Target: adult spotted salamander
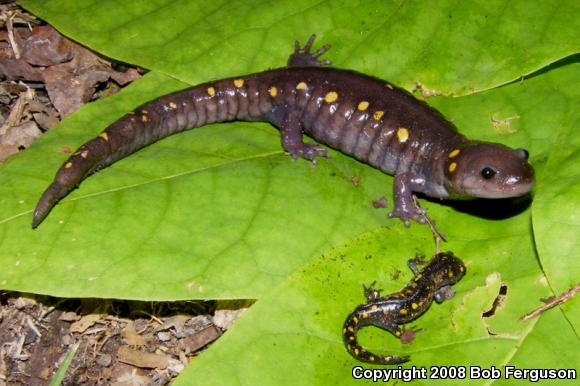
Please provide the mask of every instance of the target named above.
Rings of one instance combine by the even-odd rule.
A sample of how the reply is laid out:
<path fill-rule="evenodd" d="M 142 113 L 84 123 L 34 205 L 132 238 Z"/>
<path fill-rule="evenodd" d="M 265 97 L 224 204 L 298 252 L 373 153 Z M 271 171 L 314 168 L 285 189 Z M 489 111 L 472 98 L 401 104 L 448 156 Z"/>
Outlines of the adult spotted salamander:
<path fill-rule="evenodd" d="M 367 303 L 358 306 L 347 318 L 343 327 L 343 339 L 348 352 L 357 359 L 364 362 L 379 364 L 400 364 L 409 360 L 410 356 L 386 356 L 372 353 L 359 346 L 357 339 L 357 331 L 362 327 L 371 325 L 384 329 L 400 339 L 403 335 L 403 329 L 399 326 L 417 318 L 429 308 L 433 300 L 440 303 L 453 297 L 454 291 L 450 286 L 459 281 L 466 274 L 466 269 L 462 261 L 450 252 L 437 253 L 425 266 L 420 272 L 417 266 L 417 259 L 409 260 L 408 264 L 415 275 L 414 279 L 399 291 L 382 297 L 379 290 L 373 288 L 374 282 L 370 288 L 363 288 Z"/>
<path fill-rule="evenodd" d="M 110 125 L 95 138 L 82 145 L 61 166 L 52 183 L 41 197 L 33 213 L 33 228 L 41 223 L 56 203 L 76 187 L 89 175 L 144 147 L 172 134 L 211 123 L 238 120 L 269 122 L 280 129 L 282 147 L 294 158 L 300 157 L 315 162 L 316 156 L 328 157 L 327 152 L 317 144 L 303 142 L 302 134 L 306 133 L 319 142 L 337 149 L 394 176 L 394 208 L 391 214 L 407 223 L 411 220 L 426 222 L 424 211 L 412 203 L 413 192 L 442 199 L 478 197 L 485 198 L 502 198 L 522 195 L 530 191 L 534 182 L 534 172 L 528 161 L 528 152 L 522 149 L 515 150 L 500 144 L 469 140 L 457 132 L 454 126 L 439 113 L 411 95 L 387 82 L 357 72 L 322 67 L 330 61 L 319 61 L 318 57 L 328 50 L 329 45 L 311 53 L 314 34 L 302 49 L 297 42 L 287 67 L 201 84 L 157 99 L 142 105 Z"/>

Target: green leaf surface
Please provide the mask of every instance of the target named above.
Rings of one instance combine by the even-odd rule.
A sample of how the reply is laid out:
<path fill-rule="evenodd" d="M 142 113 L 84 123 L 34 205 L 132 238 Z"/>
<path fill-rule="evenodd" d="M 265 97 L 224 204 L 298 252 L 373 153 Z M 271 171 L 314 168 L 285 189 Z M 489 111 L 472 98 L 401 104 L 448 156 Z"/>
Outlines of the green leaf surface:
<path fill-rule="evenodd" d="M 562 87 L 558 82 L 551 85 L 558 89 L 561 96 L 558 106 L 560 110 L 568 112 L 552 134 L 556 139 L 549 151 L 543 177 L 538 183 L 538 193 L 535 198 L 533 208 L 533 221 L 535 240 L 541 263 L 550 285 L 557 295 L 580 283 L 580 138 L 577 133 L 580 126 L 580 112 L 578 108 L 580 100 L 580 87 Z M 563 305 L 561 309 L 578 332 L 580 332 L 580 298 L 578 297 Z M 569 81 L 573 84 L 579 81 L 580 65 L 576 64 L 568 67 Z"/>
<path fill-rule="evenodd" d="M 406 266 L 406 260 L 418 253 L 432 254 L 433 246 L 428 229 L 411 236 L 401 225 L 368 233 L 328 252 L 299 271 L 264 297 L 239 319 L 228 333 L 187 368 L 176 381 L 174 385 L 274 385 L 287 384 L 298 385 L 359 384 L 360 380 L 352 379 L 352 368 L 362 364 L 349 356 L 343 345 L 341 333 L 343 321 L 353 308 L 364 301 L 362 285 L 377 280 L 377 287 L 389 293 L 399 289 L 413 276 Z M 403 367 L 426 368 L 431 377 L 431 366 L 477 366 L 484 368 L 514 366 L 521 368 L 580 368 L 580 358 L 577 354 L 578 337 L 562 313 L 554 311 L 525 323 L 517 321 L 520 316 L 534 306 L 538 299 L 551 293 L 541 280 L 542 272 L 534 254 L 533 241 L 528 231 L 529 209 L 524 216 L 495 223 L 503 237 L 491 237 L 485 240 L 467 237 L 445 245 L 466 261 L 467 274 L 456 286 L 456 297 L 440 305 L 434 304 L 426 314 L 410 324 L 422 329 L 410 344 L 404 345 L 387 332 L 372 327 L 359 330 L 359 343 L 372 352 L 398 355 L 411 354 L 411 361 Z M 501 284 L 507 287 L 506 297 L 495 309 L 492 316 L 482 317 L 482 313 L 491 310 Z M 456 380 L 451 384 L 490 384 L 489 380 L 470 380 L 468 371 L 464 382 Z M 398 368 L 394 367 L 364 364 L 363 368 Z M 415 384 L 433 384 L 434 380 L 424 379 Z M 446 218 L 443 224 L 448 225 L 452 218 Z M 466 221 L 473 227 L 484 227 Z M 450 384 L 448 378 L 440 384 Z"/>
<path fill-rule="evenodd" d="M 0 232 L 1 286 L 9 289 L 65 296 L 88 296 L 143 299 L 257 298 L 298 267 L 334 245 L 357 234 L 391 222 L 385 219 L 384 212 L 370 208 L 370 201 L 384 195 L 390 198 L 390 178 L 335 151 L 331 160 L 322 160 L 315 168 L 303 161 L 293 162 L 280 150 L 278 133 L 267 124 L 236 123 L 213 125 L 166 139 L 92 176 L 57 206 L 42 226 L 33 232 L 29 227 L 31 210 L 61 162 L 67 157 L 63 149 L 73 149 L 100 132 L 106 125 L 144 101 L 187 86 L 155 70 L 112 98 L 87 105 L 45 136 L 28 151 L 10 160 L 1 170 L 0 179 Z M 541 166 L 556 137 L 548 128 L 561 126 L 568 116 L 557 103 L 570 79 L 563 79 L 556 90 L 539 76 L 500 90 L 464 98 L 432 98 L 431 102 L 452 118 L 468 136 L 529 148 L 535 166 Z M 108 37 L 110 48 L 134 54 L 136 58 L 118 58 L 143 64 L 143 44 L 153 44 L 144 37 L 140 44 L 128 25 L 150 35 L 150 19 L 174 26 L 190 3 L 133 3 L 130 13 L 126 6 L 110 7 L 102 23 L 79 23 L 82 17 L 101 20 L 95 3 L 57 2 L 25 2 L 27 6 L 79 40 L 100 39 L 101 34 Z M 287 51 L 275 39 L 284 39 L 289 43 L 304 30 L 312 11 L 336 15 L 346 10 L 318 4 L 302 5 L 303 16 L 288 12 L 296 3 L 279 2 L 275 17 L 301 21 L 302 28 L 288 28 L 276 22 L 269 40 L 256 31 L 252 45 L 236 44 L 229 48 L 212 46 L 216 55 L 252 51 L 264 69 L 273 57 L 280 65 Z M 337 40 L 329 56 L 347 58 L 338 61 L 358 70 L 357 59 L 376 52 L 386 52 L 401 70 L 407 64 L 377 43 L 363 43 L 354 38 Z M 196 64 L 196 70 L 214 71 L 213 78 L 239 62 L 196 59 L 188 62 Z M 435 218 L 452 213 L 459 219 L 470 216 L 436 204 L 426 204 Z M 208 39 L 180 41 L 183 55 L 196 51 Z M 173 39 L 167 38 L 163 47 L 155 45 L 160 62 L 179 56 L 163 50 Z M 336 30 L 315 22 L 308 27 L 331 39 Z M 136 22 L 109 27 L 118 18 L 124 21 L 129 13 Z M 415 15 L 396 19 L 402 25 L 415 25 Z M 373 34 L 391 25 L 374 19 Z M 437 38 L 449 39 L 462 33 L 449 29 Z M 210 8 L 213 21 L 221 20 L 221 8 Z M 351 40 L 358 42 L 361 54 L 349 52 Z M 491 230 L 475 228 L 469 231 L 486 237 Z M 94 30 L 87 36 L 77 30 L 89 24 Z M 240 18 L 239 32 L 254 19 Z M 188 25 L 192 36 L 203 26 L 193 23 Z M 503 126 L 492 121 L 519 116 Z M 359 34 L 371 26 L 354 24 Z M 355 10 L 369 16 L 368 9 L 358 6 Z M 113 38 L 127 36 L 121 45 Z M 174 4 L 186 7 L 176 13 Z M 80 7 L 89 15 L 81 16 Z M 232 34 L 232 40 L 244 34 Z M 400 42 L 394 37 L 386 41 Z"/>
<path fill-rule="evenodd" d="M 344 2 L 301 0 L 267 2 L 256 0 L 216 0 L 212 1 L 166 0 L 25 0 L 22 4 L 69 36 L 110 57 L 164 73 L 192 84 L 281 66 L 286 62 L 289 49 L 295 39 L 305 40 L 312 33 L 317 33 L 322 41 L 335 47 L 331 55 L 335 65 L 375 75 L 411 89 L 419 81 L 428 88 L 458 95 L 494 87 L 519 78 L 580 50 L 580 37 L 577 16 L 580 12 L 580 3 L 573 1 L 551 1 L 535 2 L 532 7 L 528 1 L 483 0 L 464 2 L 454 0 L 430 2 L 429 7 L 420 1 L 348 1 Z"/>
<path fill-rule="evenodd" d="M 177 82 L 152 73 L 112 99 L 87 106 L 23 156 L 12 159 L 3 169 L 2 251 L 4 268 L 0 274 L 0 285 L 7 288 L 65 296 L 89 296 L 144 299 L 233 298 L 257 298 L 276 282 L 320 252 L 348 236 L 387 223 L 385 212 L 372 209 L 369 201 L 386 190 L 385 177 L 380 172 L 334 152 L 337 162 L 322 162 L 316 168 L 306 162 L 294 162 L 281 151 L 278 132 L 267 124 L 230 124 L 210 126 L 170 138 L 106 169 L 86 181 L 54 210 L 46 222 L 35 231 L 30 228 L 31 208 L 64 157 L 63 146 L 75 147 L 97 133 L 80 135 L 77 127 L 102 126 L 103 115 L 112 121 L 127 104 L 135 105 L 149 99 L 161 83 L 166 88 L 180 86 Z M 371 184 L 357 187 L 351 178 L 356 177 Z"/>

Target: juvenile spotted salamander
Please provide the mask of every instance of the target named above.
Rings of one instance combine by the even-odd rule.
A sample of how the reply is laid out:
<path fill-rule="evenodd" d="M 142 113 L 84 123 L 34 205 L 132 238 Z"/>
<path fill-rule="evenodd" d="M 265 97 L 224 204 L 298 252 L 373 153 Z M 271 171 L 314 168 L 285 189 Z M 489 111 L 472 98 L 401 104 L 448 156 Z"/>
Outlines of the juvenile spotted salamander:
<path fill-rule="evenodd" d="M 343 327 L 343 339 L 348 352 L 357 359 L 364 362 L 379 364 L 400 364 L 409 360 L 410 356 L 386 356 L 372 353 L 359 346 L 357 339 L 357 332 L 362 327 L 371 325 L 384 329 L 400 339 L 403 335 L 403 329 L 399 326 L 417 318 L 429 308 L 433 300 L 440 303 L 453 297 L 454 291 L 450 286 L 459 281 L 466 274 L 466 269 L 462 261 L 450 252 L 437 253 L 425 266 L 420 272 L 417 267 L 416 259 L 409 260 L 408 264 L 415 275 L 414 279 L 399 291 L 382 297 L 379 290 L 373 288 L 374 282 L 370 288 L 363 288 L 367 303 L 358 306 L 347 318 Z"/>
<path fill-rule="evenodd" d="M 287 67 L 201 84 L 157 99 L 142 105 L 110 125 L 96 137 L 81 146 L 61 166 L 52 183 L 42 195 L 33 213 L 33 228 L 39 225 L 58 201 L 79 185 L 87 176 L 146 146 L 172 134 L 211 123 L 237 120 L 270 122 L 280 130 L 282 147 L 294 158 L 300 157 L 315 162 L 316 156 L 328 157 L 327 152 L 316 144 L 303 142 L 302 134 L 306 133 L 317 141 L 337 149 L 394 176 L 394 208 L 391 214 L 408 224 L 410 220 L 426 222 L 424 211 L 412 203 L 413 192 L 442 199 L 514 197 L 528 193 L 534 184 L 534 170 L 527 161 L 529 153 L 522 149 L 515 150 L 500 144 L 469 140 L 459 133 L 440 113 L 388 82 L 355 72 L 324 67 L 329 61 L 319 61 L 318 57 L 328 50 L 328 45 L 312 53 L 313 35 L 302 49 L 297 42 Z"/>

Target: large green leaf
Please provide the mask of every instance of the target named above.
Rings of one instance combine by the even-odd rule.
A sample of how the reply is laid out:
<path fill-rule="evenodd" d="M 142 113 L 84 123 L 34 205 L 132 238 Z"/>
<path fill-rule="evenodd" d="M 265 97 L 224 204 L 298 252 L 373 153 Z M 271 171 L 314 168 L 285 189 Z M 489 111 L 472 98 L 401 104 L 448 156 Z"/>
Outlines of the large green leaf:
<path fill-rule="evenodd" d="M 580 139 L 578 132 L 580 125 L 580 112 L 577 105 L 580 100 L 580 87 L 568 87 L 578 82 L 580 71 L 580 65 L 576 64 L 558 72 L 565 74 L 569 81 L 567 86 L 549 74 L 545 76 L 547 85 L 558 90 L 559 98 L 549 104 L 563 111 L 567 111 L 561 122 L 556 122 L 550 135 L 556 139 L 551 147 L 542 178 L 538 184 L 538 190 L 533 207 L 533 222 L 536 245 L 540 260 L 550 286 L 557 295 L 580 283 Z M 578 297 L 561 308 L 571 324 L 580 332 L 580 301 Z"/>
<path fill-rule="evenodd" d="M 471 115 L 454 114 L 459 124 L 490 126 L 489 116 L 473 120 L 473 115 L 482 116 L 480 109 L 521 117 L 509 124 L 515 135 L 528 138 L 527 146 L 536 154 L 535 164 L 542 166 L 547 157 L 548 162 L 539 177 L 537 200 L 519 215 L 500 219 L 489 212 L 491 205 L 481 210 L 488 219 L 457 215 L 453 211 L 432 209 L 449 240 L 443 248 L 452 250 L 466 262 L 468 274 L 457 286 L 457 297 L 442 305 L 434 305 L 430 312 L 411 324 L 424 329 L 410 345 L 404 346 L 386 332 L 370 328 L 359 333 L 362 345 L 377 353 L 410 354 L 413 360 L 407 366 L 426 367 L 441 366 L 478 366 L 488 369 L 493 366 L 503 372 L 505 367 L 580 369 L 578 326 L 579 299 L 574 299 L 559 309 L 553 309 L 530 321 L 520 322 L 519 318 L 541 304 L 540 299 L 556 294 L 577 280 L 578 228 L 572 220 L 562 224 L 560 218 L 578 218 L 579 195 L 567 192 L 566 187 L 574 191 L 579 177 L 574 172 L 580 154 L 578 144 L 567 134 L 577 125 L 579 90 L 567 87 L 580 76 L 580 65 L 574 64 L 559 68 L 530 79 L 491 91 L 453 100 L 441 98 L 435 102 L 442 111 L 473 111 Z M 176 384 L 250 384 L 346 384 L 359 382 L 351 378 L 352 367 L 359 365 L 344 349 L 341 339 L 341 326 L 348 313 L 358 304 L 363 302 L 362 286 L 376 280 L 386 293 L 399 289 L 411 276 L 404 263 L 416 253 L 432 255 L 433 245 L 427 228 L 411 232 L 398 225 L 387 229 L 378 230 L 348 241 L 342 246 L 329 251 L 297 272 L 254 305 L 225 336 L 183 372 Z M 546 184 L 564 197 L 546 204 L 540 195 Z M 491 310 L 503 284 L 507 292 L 490 315 L 483 317 L 483 313 Z M 548 175 L 554 161 L 569 173 Z M 534 227 L 544 232 L 532 235 L 530 231 L 530 214 L 534 211 Z M 552 235 L 565 226 L 572 229 L 561 229 L 565 237 L 559 241 Z M 418 384 L 431 384 L 434 380 L 422 380 Z M 543 105 L 553 106 L 547 115 Z M 481 379 L 478 384 L 489 384 L 489 380 Z"/>
<path fill-rule="evenodd" d="M 355 306 L 363 302 L 362 285 L 377 280 L 386 293 L 400 289 L 412 276 L 405 263 L 416 252 L 431 254 L 433 249 L 428 230 L 411 236 L 400 226 L 389 229 L 381 229 L 348 242 L 309 264 L 264 297 L 242 316 L 228 333 L 189 366 L 176 381 L 174 385 L 299 385 L 360 384 L 351 375 L 354 367 L 362 364 L 351 358 L 343 346 L 341 332 L 343 322 Z M 404 366 L 425 368 L 430 377 L 435 375 L 431 366 L 464 366 L 464 381 L 444 379 L 442 384 L 490 384 L 488 379 L 470 380 L 469 366 L 504 370 L 503 366 L 515 366 L 519 368 L 562 368 L 579 369 L 578 338 L 563 314 L 555 310 L 536 319 L 523 323 L 517 319 L 535 305 L 538 299 L 551 293 L 539 279 L 543 274 L 534 255 L 533 242 L 528 230 L 528 216 L 498 222 L 495 227 L 502 236 L 479 240 L 469 237 L 447 244 L 466 262 L 468 275 L 455 287 L 457 293 L 455 298 L 441 305 L 434 304 L 426 314 L 411 324 L 421 329 L 413 342 L 405 346 L 387 332 L 374 328 L 361 329 L 358 341 L 371 352 L 396 355 L 409 354 L 412 361 Z M 482 317 L 483 313 L 491 310 L 501 285 L 507 286 L 507 296 L 490 317 Z M 434 380 L 424 379 L 416 384 L 432 384 Z M 472 222 L 465 222 L 477 228 L 484 228 Z M 378 368 L 363 363 L 363 368 Z M 517 253 L 512 252 L 517 244 Z"/>
<path fill-rule="evenodd" d="M 54 210 L 37 230 L 30 229 L 31 209 L 51 174 L 57 169 L 63 155 L 62 147 L 70 141 L 81 143 L 90 137 L 75 130 L 103 120 L 102 115 L 113 116 L 124 103 L 150 99 L 151 87 L 159 86 L 157 75 L 151 74 L 118 97 L 120 104 L 104 101 L 87 106 L 82 113 L 70 118 L 51 136 L 29 151 L 25 157 L 15 157 L 2 169 L 2 258 L 1 285 L 6 288 L 65 296 L 90 296 L 145 299 L 232 298 L 255 298 L 309 259 L 347 236 L 388 222 L 384 212 L 372 209 L 369 201 L 388 190 L 383 174 L 337 153 L 333 155 L 338 162 L 321 162 L 316 168 L 306 162 L 293 162 L 281 151 L 277 131 L 266 124 L 246 124 L 216 125 L 170 138 L 108 168 L 86 181 Z M 358 187 L 351 181 L 355 175 L 366 183 Z"/>
<path fill-rule="evenodd" d="M 73 38 L 111 57 L 162 72 L 192 84 L 283 65 L 295 38 L 304 40 L 312 33 L 317 33 L 323 41 L 335 47 L 331 55 L 335 65 L 354 69 L 394 81 L 410 89 L 418 80 L 429 88 L 460 94 L 493 87 L 521 77 L 580 50 L 577 15 L 580 11 L 580 3 L 573 1 L 553 1 L 535 2 L 532 7 L 528 1 L 483 0 L 464 2 L 451 0 L 430 2 L 428 8 L 422 1 L 347 1 L 338 3 L 333 1 L 291 0 L 266 2 L 257 0 L 223 0 L 203 1 L 177 0 L 24 0 L 22 4 Z"/>
<path fill-rule="evenodd" d="M 28 1 L 23 4 L 72 37 L 107 54 L 155 70 L 117 96 L 85 107 L 42 138 L 33 148 L 9 161 L 0 171 L 0 235 L 1 287 L 57 295 L 152 299 L 258 297 L 290 272 L 331 246 L 358 233 L 392 223 L 384 218 L 384 212 L 372 209 L 368 202 L 384 194 L 390 197 L 389 177 L 338 153 L 315 168 L 303 161 L 292 162 L 280 150 L 277 132 L 268 125 L 241 123 L 214 125 L 170 138 L 142 151 L 90 178 L 58 206 L 36 232 L 29 229 L 30 210 L 66 155 L 62 149 L 76 147 L 102 130 L 106 125 L 141 102 L 187 85 L 171 78 L 194 82 L 283 64 L 294 37 L 303 39 L 313 31 L 335 46 L 328 56 L 340 65 L 387 77 L 401 84 L 410 85 L 419 80 L 427 86 L 460 93 L 466 90 L 489 88 L 523 75 L 576 50 L 575 40 L 565 38 L 577 30 L 569 19 L 573 5 L 545 5 L 522 17 L 508 16 L 521 7 L 510 5 L 486 6 L 493 23 L 453 24 L 473 14 L 474 7 L 442 2 L 428 10 L 420 4 L 389 5 L 383 2 L 335 6 L 330 3 L 295 2 L 249 3 L 150 2 Z M 535 123 L 548 119 L 528 107 L 541 104 L 547 95 L 532 95 L 527 81 L 513 87 L 509 101 L 492 95 L 481 100 L 442 98 L 433 101 L 470 136 L 530 148 L 534 163 L 540 166 L 555 138 Z M 511 123 L 516 132 L 510 134 L 494 132 L 490 117 L 505 118 L 515 114 L 521 118 Z M 452 212 L 449 207 L 428 204 L 435 219 Z M 466 36 L 472 36 L 470 47 L 455 45 Z M 522 62 L 521 58 L 530 48 L 539 53 Z M 458 58 L 464 51 L 476 58 L 469 62 Z M 496 40 L 499 54 L 488 48 Z M 454 212 L 457 221 L 470 215 Z M 472 231 L 487 235 L 487 228 Z M 545 37 L 558 37 L 557 45 Z M 502 68 L 491 75 L 488 68 Z M 554 122 L 562 117 L 551 112 Z M 457 68 L 474 68 L 465 73 Z M 452 17 L 443 24 L 443 15 Z M 546 27 L 535 33 L 538 24 Z M 357 187 L 352 176 L 361 180 Z"/>

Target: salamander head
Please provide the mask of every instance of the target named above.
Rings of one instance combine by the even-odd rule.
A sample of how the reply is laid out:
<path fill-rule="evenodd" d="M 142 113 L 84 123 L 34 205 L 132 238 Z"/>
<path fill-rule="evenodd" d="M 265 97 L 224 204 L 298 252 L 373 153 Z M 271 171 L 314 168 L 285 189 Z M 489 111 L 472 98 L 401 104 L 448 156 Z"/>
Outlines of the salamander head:
<path fill-rule="evenodd" d="M 463 262 L 451 252 L 442 252 L 435 255 L 429 262 L 425 269 L 427 271 L 432 275 L 437 288 L 439 288 L 452 285 L 458 282 L 466 273 L 466 268 Z"/>
<path fill-rule="evenodd" d="M 477 198 L 505 198 L 521 196 L 529 192 L 532 188 L 535 181 L 533 168 L 528 162 L 528 152 L 523 149 L 512 149 L 506 146 L 494 143 L 471 142 L 448 152 L 445 167 L 445 183 L 451 197 L 462 198 L 472 197 Z"/>

